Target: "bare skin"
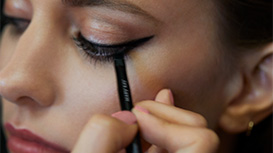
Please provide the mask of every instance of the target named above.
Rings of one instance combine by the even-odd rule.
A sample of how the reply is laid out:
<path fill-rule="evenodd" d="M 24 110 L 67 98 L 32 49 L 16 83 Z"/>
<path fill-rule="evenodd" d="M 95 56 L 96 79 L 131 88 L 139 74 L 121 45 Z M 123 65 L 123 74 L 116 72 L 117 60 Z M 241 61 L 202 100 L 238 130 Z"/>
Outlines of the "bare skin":
<path fill-rule="evenodd" d="M 86 149 L 90 152 L 118 152 L 130 143 L 138 128 L 141 128 L 142 136 L 148 143 L 146 149 L 150 148 L 150 153 L 167 151 L 171 152 L 192 153 L 198 152 L 211 153 L 215 151 L 218 145 L 219 141 L 213 130 L 217 129 L 220 121 L 222 127 L 233 132 L 241 132 L 247 129 L 230 128 L 226 122 L 230 106 L 244 91 L 243 73 L 245 69 L 226 69 L 234 64 L 227 60 L 227 54 L 219 48 L 215 13 L 218 9 L 213 2 L 197 0 L 174 0 L 170 1 L 142 0 L 118 1 L 123 3 L 128 2 L 137 6 L 141 11 L 131 7 L 105 6 L 94 6 L 82 7 L 65 4 L 60 0 L 49 0 L 45 1 L 35 0 L 7 0 L 4 9 L 5 15 L 24 19 L 31 22 L 20 22 L 23 29 L 20 33 L 15 25 L 8 25 L 3 32 L 0 50 L 0 95 L 2 96 L 3 106 L 4 123 L 10 123 L 19 129 L 27 129 L 49 141 L 59 145 L 72 152 L 78 153 Z M 149 36 L 154 36 L 151 40 L 129 52 L 126 62 L 128 75 L 135 104 L 147 109 L 151 114 L 132 109 L 138 124 L 128 125 L 110 116 L 120 110 L 116 87 L 115 73 L 112 62 L 102 61 L 91 58 L 86 58 L 82 50 L 77 47 L 71 38 L 76 37 L 79 32 L 89 41 L 104 44 L 117 44 Z M 273 111 L 263 111 L 273 105 L 267 99 L 260 111 L 264 113 L 257 119 L 258 123 Z M 253 57 L 261 59 L 273 50 L 269 44 L 258 56 L 250 55 L 243 59 L 248 59 Z M 98 136 L 107 138 L 98 144 L 93 141 Z M 116 131 L 121 138 L 117 138 L 111 131 Z M 165 138 L 166 134 L 171 135 L 167 144 Z M 117 146 L 109 143 L 114 141 L 120 141 Z M 93 125 L 101 126 L 96 132 Z M 191 139 L 185 139 L 184 135 L 189 135 Z M 171 103 L 173 96 L 175 105 Z M 177 140 L 184 143 L 176 144 Z M 171 90 L 172 94 L 166 88 Z M 157 128 L 162 126 L 166 128 Z"/>

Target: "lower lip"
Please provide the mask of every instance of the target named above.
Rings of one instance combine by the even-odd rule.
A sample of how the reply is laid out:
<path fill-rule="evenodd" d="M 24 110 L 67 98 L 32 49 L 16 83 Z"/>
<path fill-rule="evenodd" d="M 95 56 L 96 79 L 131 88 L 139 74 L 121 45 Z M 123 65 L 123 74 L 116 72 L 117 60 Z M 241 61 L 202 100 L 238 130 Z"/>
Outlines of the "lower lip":
<path fill-rule="evenodd" d="M 14 136 L 11 135 L 8 140 L 8 146 L 9 150 L 13 153 L 62 153 L 64 152 L 55 151 L 57 150 L 48 147 L 42 144 L 40 144 L 37 142 L 24 140 L 24 139 Z"/>

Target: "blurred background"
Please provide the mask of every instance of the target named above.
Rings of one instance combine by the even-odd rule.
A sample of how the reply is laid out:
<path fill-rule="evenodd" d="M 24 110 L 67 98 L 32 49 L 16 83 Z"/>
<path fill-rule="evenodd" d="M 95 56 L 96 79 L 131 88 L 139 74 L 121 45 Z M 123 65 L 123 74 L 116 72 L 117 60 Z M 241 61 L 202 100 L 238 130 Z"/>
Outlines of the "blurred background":
<path fill-rule="evenodd" d="M 0 41 L 1 39 L 2 30 L 4 26 L 3 8 L 3 6 L 4 0 L 0 0 L 0 13 L 1 11 L 0 20 Z M 0 149 L 1 147 L 1 153 L 7 153 L 6 144 L 5 138 L 3 133 L 3 129 L 2 126 L 1 126 L 1 141 L 0 145 L 1 143 Z M 1 97 L 0 99 L 0 117 L 1 125 L 2 125 L 2 106 Z"/>

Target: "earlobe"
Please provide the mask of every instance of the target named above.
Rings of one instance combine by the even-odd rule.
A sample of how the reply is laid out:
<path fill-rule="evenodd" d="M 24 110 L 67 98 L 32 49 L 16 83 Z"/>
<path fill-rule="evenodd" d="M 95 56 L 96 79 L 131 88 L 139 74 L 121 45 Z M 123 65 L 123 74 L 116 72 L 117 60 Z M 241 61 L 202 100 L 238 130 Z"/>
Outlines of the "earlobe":
<path fill-rule="evenodd" d="M 247 60 L 253 59 L 253 61 L 247 62 L 248 64 L 242 71 L 242 77 L 244 78 L 244 82 L 242 90 L 238 96 L 232 100 L 230 102 L 227 107 L 225 111 L 222 115 L 220 119 L 220 126 L 226 131 L 232 133 L 237 133 L 242 132 L 247 130 L 249 122 L 253 121 L 256 125 L 272 113 L 273 101 L 273 95 L 272 97 L 273 89 L 273 44 L 269 45 L 261 51 L 257 51 L 255 54 L 255 57 L 251 56 L 246 56 Z M 257 57 L 257 52 L 260 54 Z"/>

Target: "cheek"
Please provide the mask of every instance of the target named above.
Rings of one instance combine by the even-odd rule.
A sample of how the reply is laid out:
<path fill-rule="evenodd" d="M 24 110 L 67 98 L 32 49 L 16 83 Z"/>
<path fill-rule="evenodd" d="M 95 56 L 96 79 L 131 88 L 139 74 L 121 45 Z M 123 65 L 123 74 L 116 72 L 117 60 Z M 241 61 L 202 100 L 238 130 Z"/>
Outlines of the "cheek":
<path fill-rule="evenodd" d="M 198 45 L 193 45 L 197 42 L 191 42 L 192 44 L 184 45 L 177 45 L 181 42 L 168 43 L 168 44 L 164 46 L 162 45 L 149 50 L 144 48 L 145 52 L 145 56 L 141 51 L 135 52 L 131 55 L 133 60 L 128 64 L 128 71 L 130 82 L 132 86 L 135 93 L 142 96 L 145 95 L 145 96 L 139 99 L 153 99 L 155 95 L 160 89 L 165 88 L 170 88 L 174 90 L 181 90 L 190 91 L 195 94 L 200 88 L 206 88 L 208 84 L 212 82 L 215 77 L 216 77 L 218 69 L 215 65 L 220 63 L 217 63 L 217 59 L 220 55 L 214 50 L 204 42 L 202 45 L 199 41 Z M 204 48 L 201 51 L 200 48 Z"/>
<path fill-rule="evenodd" d="M 81 59 L 73 58 L 67 62 L 64 66 L 60 67 L 63 71 L 56 74 L 58 85 L 57 89 L 58 89 L 59 96 L 54 107 L 51 108 L 50 116 L 48 122 L 54 122 L 58 124 L 58 126 L 53 126 L 53 131 L 61 128 L 62 129 L 63 136 L 70 135 L 70 140 L 66 142 L 68 146 L 73 146 L 77 139 L 82 129 L 88 121 L 93 115 L 98 113 L 111 115 L 111 114 L 120 110 L 116 81 L 114 67 L 110 64 L 104 65 L 100 65 L 99 62 L 95 65 L 87 63 L 83 63 Z M 67 120 L 70 122 L 63 122 Z"/>
<path fill-rule="evenodd" d="M 209 45 L 208 44 L 210 43 L 199 40 L 185 40 L 188 45 L 179 45 L 179 42 L 172 41 L 171 45 L 159 46 L 151 50 L 147 50 L 145 57 L 139 53 L 135 52 L 132 56 L 134 60 L 132 64 L 128 64 L 129 68 L 129 74 L 131 75 L 132 89 L 134 92 L 135 101 L 138 101 L 148 99 L 153 99 L 159 90 L 163 88 L 170 88 L 173 92 L 176 106 L 202 114 L 209 120 L 209 124 L 213 127 L 217 119 L 216 118 L 221 112 L 224 106 L 223 92 L 222 88 L 224 87 L 225 77 L 226 72 L 222 71 L 225 64 L 225 60 L 221 60 L 221 53 Z M 212 113 L 211 110 L 219 110 Z"/>
<path fill-rule="evenodd" d="M 205 56 L 199 53 L 194 53 L 194 49 L 191 54 L 184 54 L 182 51 L 184 50 L 177 50 L 176 53 L 172 53 L 152 55 L 146 55 L 151 58 L 142 58 L 130 66 L 133 67 L 129 71 L 131 75 L 131 80 L 133 88 L 136 94 L 143 96 L 147 95 L 139 99 L 153 99 L 155 95 L 160 89 L 165 88 L 169 88 L 180 91 L 183 90 L 187 91 L 191 91 L 191 93 L 195 93 L 201 88 L 205 88 L 212 80 L 216 75 L 213 71 L 213 57 L 207 56 L 203 58 Z M 157 50 L 157 52 L 166 52 L 162 50 Z"/>
<path fill-rule="evenodd" d="M 68 105 L 76 111 L 83 112 L 89 112 L 89 114 L 98 113 L 110 114 L 118 110 L 119 110 L 119 102 L 117 90 L 116 80 L 114 70 L 112 67 L 108 69 L 104 70 L 97 67 L 91 68 L 95 66 L 90 66 L 88 71 L 87 69 L 82 71 L 78 69 L 75 72 L 71 71 L 73 74 L 68 74 L 67 77 L 62 80 L 61 83 L 64 88 L 63 89 L 65 95 L 63 97 L 65 98 L 60 101 L 69 101 Z M 66 83 L 69 82 L 69 85 Z"/>

